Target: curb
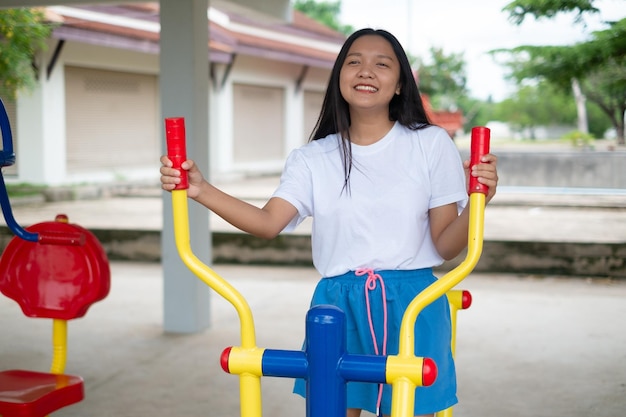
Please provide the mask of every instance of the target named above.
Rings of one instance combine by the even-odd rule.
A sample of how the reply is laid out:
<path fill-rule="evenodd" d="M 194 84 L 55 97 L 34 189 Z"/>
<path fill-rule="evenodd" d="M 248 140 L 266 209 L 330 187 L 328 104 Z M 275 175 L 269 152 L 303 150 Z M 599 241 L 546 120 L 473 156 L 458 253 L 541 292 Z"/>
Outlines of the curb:
<path fill-rule="evenodd" d="M 582 278 L 599 277 L 614 279 L 626 279 L 626 243 L 535 242 L 515 241 L 494 241 L 486 240 L 483 245 L 483 254 L 473 271 L 481 273 L 496 273 L 551 276 L 558 275 Z M 212 259 L 215 264 L 294 266 L 312 266 L 310 237 L 306 235 L 286 234 L 269 241 L 240 233 L 212 232 Z M 89 229 L 101 243 L 110 261 L 162 262 L 161 231 Z M 465 252 L 435 270 L 441 273 L 449 271 L 465 259 Z M 4 249 L 13 236 L 4 225 L 0 230 L 0 250 Z"/>

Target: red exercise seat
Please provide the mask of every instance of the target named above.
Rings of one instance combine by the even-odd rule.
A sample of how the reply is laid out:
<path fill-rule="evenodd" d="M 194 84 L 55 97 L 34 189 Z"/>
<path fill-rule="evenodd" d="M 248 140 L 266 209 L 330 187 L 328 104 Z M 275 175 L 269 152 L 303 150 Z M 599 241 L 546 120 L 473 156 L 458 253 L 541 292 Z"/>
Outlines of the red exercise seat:
<path fill-rule="evenodd" d="M 67 321 L 84 316 L 91 305 L 107 296 L 110 288 L 110 271 L 107 257 L 97 238 L 84 228 L 67 222 L 67 216 L 58 216 L 55 222 L 39 223 L 26 229 L 39 235 L 39 242 L 31 242 L 15 237 L 10 241 L 0 258 L 0 292 L 17 302 L 26 316 L 53 319 L 53 355 L 51 369 L 49 373 L 26 370 L 9 370 L 0 372 L 0 417 L 43 417 L 63 407 L 81 401 L 84 397 L 83 378 L 64 374 L 67 348 Z"/>
<path fill-rule="evenodd" d="M 9 370 L 0 373 L 0 415 L 10 417 L 22 417 L 45 416 L 63 407 L 80 401 L 84 398 L 83 379 L 77 376 L 20 370 Z"/>

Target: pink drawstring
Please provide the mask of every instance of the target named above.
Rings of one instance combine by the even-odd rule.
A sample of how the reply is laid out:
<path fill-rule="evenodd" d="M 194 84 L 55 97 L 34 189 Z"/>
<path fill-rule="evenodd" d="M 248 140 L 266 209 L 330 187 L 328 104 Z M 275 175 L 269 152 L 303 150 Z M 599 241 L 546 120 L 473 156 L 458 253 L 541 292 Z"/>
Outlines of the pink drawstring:
<path fill-rule="evenodd" d="M 355 271 L 355 275 L 358 276 L 367 275 L 367 279 L 365 285 L 365 295 L 369 325 L 376 356 L 380 354 L 385 355 L 387 354 L 387 316 L 386 293 L 383 278 L 372 269 L 366 268 L 360 268 Z M 376 289 L 376 280 L 380 280 L 383 312 L 383 331 L 382 352 L 379 353 L 378 345 L 372 318 L 369 297 L 369 291 Z M 377 415 L 380 415 L 380 408 L 382 397 L 383 384 L 379 384 L 379 389 L 377 403 Z"/>

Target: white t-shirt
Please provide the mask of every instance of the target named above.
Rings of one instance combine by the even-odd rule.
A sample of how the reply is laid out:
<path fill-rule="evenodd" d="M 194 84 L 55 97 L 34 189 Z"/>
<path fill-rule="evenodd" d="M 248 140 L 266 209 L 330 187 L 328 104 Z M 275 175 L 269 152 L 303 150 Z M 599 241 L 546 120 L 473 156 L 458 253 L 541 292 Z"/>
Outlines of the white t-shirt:
<path fill-rule="evenodd" d="M 289 202 L 298 210 L 298 214 L 285 230 L 292 230 L 306 217 L 312 216 L 312 251 L 314 266 L 323 277 L 335 276 L 360 268 L 411 270 L 441 265 L 443 260 L 437 252 L 431 238 L 428 217 L 428 209 L 456 202 L 460 212 L 468 200 L 465 176 L 460 155 L 453 141 L 443 129 L 433 126 L 418 130 L 411 130 L 396 122 L 387 135 L 372 145 L 362 146 L 352 144 L 353 165 L 351 173 L 349 191 L 344 188 L 344 171 L 338 135 L 334 134 L 312 142 L 291 152 L 286 162 L 279 186 L 273 195 Z"/>

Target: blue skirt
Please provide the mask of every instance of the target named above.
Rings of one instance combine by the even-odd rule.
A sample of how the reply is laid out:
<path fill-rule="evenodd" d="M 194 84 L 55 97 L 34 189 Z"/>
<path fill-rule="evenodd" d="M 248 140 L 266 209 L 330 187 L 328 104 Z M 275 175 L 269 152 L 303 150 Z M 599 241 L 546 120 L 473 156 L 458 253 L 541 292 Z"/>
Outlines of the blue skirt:
<path fill-rule="evenodd" d="M 347 340 L 347 352 L 353 354 L 381 354 L 383 350 L 384 326 L 382 296 L 384 285 L 387 313 L 387 335 L 386 350 L 388 355 L 398 354 L 399 330 L 404 312 L 414 297 L 437 280 L 430 268 L 426 269 L 403 271 L 391 270 L 375 271 L 382 279 L 383 285 L 377 280 L 374 288 L 368 291 L 370 317 L 372 321 L 371 327 L 368 318 L 368 308 L 365 293 L 366 275 L 358 275 L 353 271 L 340 276 L 325 278 L 318 283 L 312 299 L 311 306 L 327 304 L 339 307 L 346 314 Z M 436 362 L 438 374 L 435 383 L 428 387 L 417 387 L 415 394 L 415 408 L 414 415 L 429 414 L 443 410 L 457 403 L 455 367 L 451 351 L 451 326 L 449 304 L 444 295 L 428 306 L 418 315 L 415 326 L 415 355 L 421 357 L 430 357 Z M 348 408 L 356 408 L 376 413 L 379 394 L 379 385 L 374 383 L 348 382 L 347 387 L 348 394 L 347 403 Z M 391 385 L 384 384 L 380 409 L 386 415 L 391 414 Z M 304 379 L 296 379 L 294 393 L 305 397 L 306 383 Z"/>

